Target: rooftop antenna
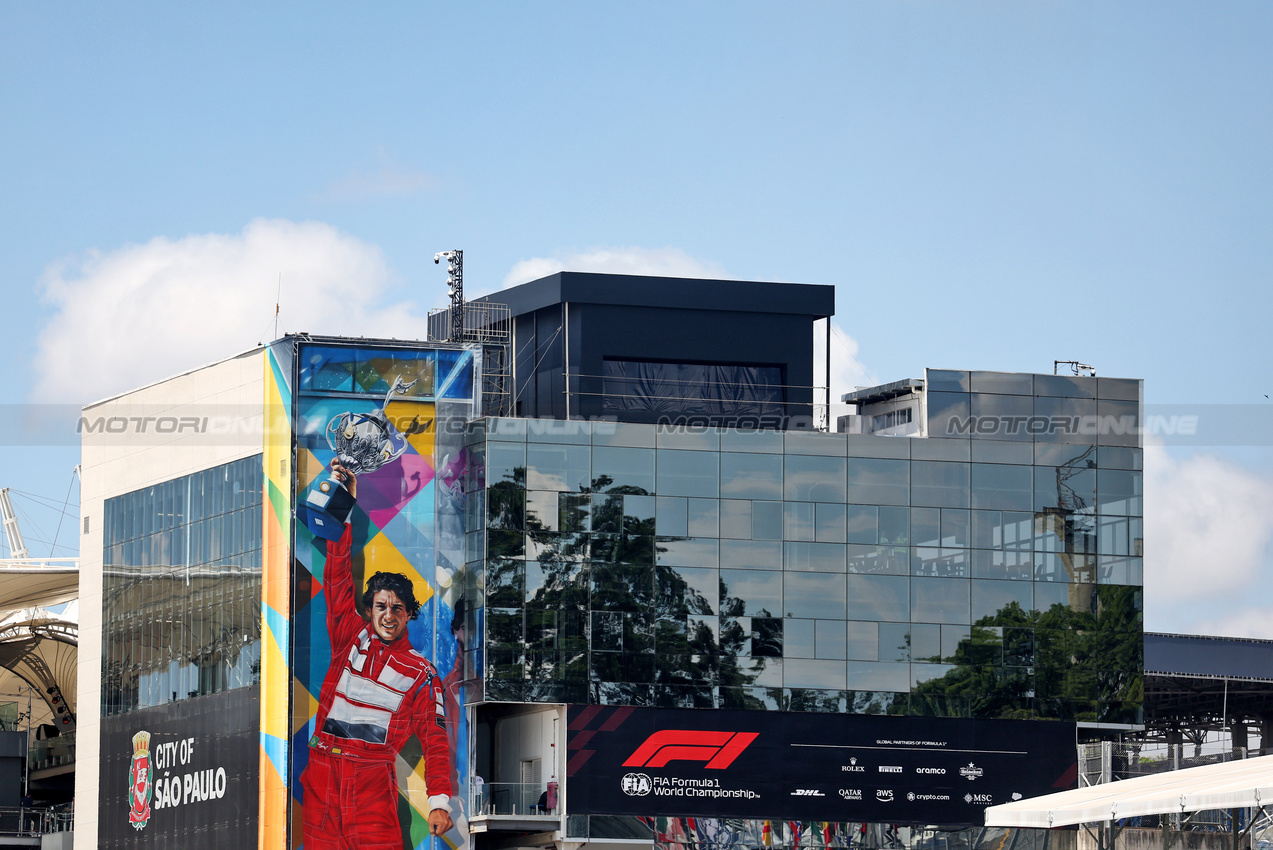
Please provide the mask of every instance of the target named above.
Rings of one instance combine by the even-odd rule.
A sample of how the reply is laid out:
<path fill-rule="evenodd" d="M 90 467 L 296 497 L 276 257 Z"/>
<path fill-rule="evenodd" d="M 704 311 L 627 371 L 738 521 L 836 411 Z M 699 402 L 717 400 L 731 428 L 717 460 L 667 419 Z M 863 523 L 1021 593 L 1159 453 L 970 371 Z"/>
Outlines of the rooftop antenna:
<path fill-rule="evenodd" d="M 1075 360 L 1054 360 L 1054 375 L 1059 375 L 1059 365 L 1066 365 L 1070 367 L 1071 374 L 1078 376 L 1085 376 L 1096 377 L 1095 367 L 1083 363 Z"/>
<path fill-rule="evenodd" d="M 450 342 L 462 342 L 464 338 L 464 307 L 463 284 L 463 250 L 449 250 L 434 254 L 434 263 L 439 265 L 441 258 L 446 258 L 448 262 L 448 273 L 447 284 L 450 295 L 450 315 L 451 325 L 449 337 Z"/>
<path fill-rule="evenodd" d="M 274 316 L 274 334 L 273 339 L 278 339 L 281 319 L 280 315 L 281 295 L 281 271 L 278 276 L 275 311 Z M 263 344 L 263 338 L 257 341 L 259 346 Z M 265 331 L 268 331 L 268 323 L 267 328 L 262 332 L 262 338 Z"/>

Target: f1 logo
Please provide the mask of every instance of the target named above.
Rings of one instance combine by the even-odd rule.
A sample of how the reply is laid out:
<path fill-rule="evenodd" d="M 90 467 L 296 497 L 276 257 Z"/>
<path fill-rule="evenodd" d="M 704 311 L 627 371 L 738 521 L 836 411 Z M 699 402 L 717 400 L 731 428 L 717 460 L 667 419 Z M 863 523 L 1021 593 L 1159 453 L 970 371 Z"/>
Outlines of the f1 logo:
<path fill-rule="evenodd" d="M 674 760 L 704 761 L 707 769 L 725 769 L 758 737 L 758 733 L 687 730 L 661 730 L 649 736 L 622 765 L 626 767 L 643 767 L 652 768 L 663 767 Z"/>

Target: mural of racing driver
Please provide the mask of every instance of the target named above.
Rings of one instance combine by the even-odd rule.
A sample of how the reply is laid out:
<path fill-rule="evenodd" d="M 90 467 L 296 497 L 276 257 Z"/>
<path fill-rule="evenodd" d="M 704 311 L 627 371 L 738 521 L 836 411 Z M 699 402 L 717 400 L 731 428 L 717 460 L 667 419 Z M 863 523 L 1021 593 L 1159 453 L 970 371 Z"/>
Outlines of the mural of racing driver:
<path fill-rule="evenodd" d="M 323 682 L 308 759 L 301 780 L 304 791 L 303 839 L 305 850 L 402 850 L 403 840 L 397 812 L 398 790 L 394 760 L 406 741 L 415 734 L 424 750 L 429 832 L 438 837 L 451 830 L 452 762 L 442 679 L 432 664 L 410 645 L 406 626 L 421 610 L 409 579 L 402 574 L 378 572 L 368 580 L 363 599 L 367 620 L 357 611 L 352 570 L 352 525 L 346 524 L 340 540 L 327 543 L 326 581 L 327 623 L 332 649 L 332 663 Z M 331 464 L 333 476 L 356 498 L 356 476 L 336 459 Z"/>

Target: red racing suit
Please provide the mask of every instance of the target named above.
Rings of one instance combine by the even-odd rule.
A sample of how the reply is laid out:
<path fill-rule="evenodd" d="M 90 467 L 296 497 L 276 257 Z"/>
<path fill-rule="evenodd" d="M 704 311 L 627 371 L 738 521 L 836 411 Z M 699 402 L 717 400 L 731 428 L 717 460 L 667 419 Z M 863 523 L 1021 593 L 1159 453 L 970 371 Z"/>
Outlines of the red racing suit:
<path fill-rule="evenodd" d="M 359 615 L 355 606 L 351 554 L 351 527 L 347 525 L 340 541 L 328 544 L 324 592 L 327 604 L 327 622 L 333 656 L 321 690 L 315 728 L 301 781 L 304 789 L 303 838 L 305 850 L 381 849 L 401 850 L 403 844 L 398 817 L 398 787 L 395 768 L 396 755 L 413 733 L 424 749 L 428 811 L 438 808 L 450 811 L 452 761 L 447 732 L 442 681 L 432 664 L 412 648 L 406 635 L 386 644 Z"/>

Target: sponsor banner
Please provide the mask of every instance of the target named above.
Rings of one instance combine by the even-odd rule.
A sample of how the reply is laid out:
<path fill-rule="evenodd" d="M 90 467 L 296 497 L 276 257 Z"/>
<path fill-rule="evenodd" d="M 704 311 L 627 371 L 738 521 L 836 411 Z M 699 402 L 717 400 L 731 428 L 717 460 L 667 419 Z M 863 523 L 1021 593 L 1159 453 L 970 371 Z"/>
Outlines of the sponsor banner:
<path fill-rule="evenodd" d="M 99 848 L 171 848 L 201 846 L 210 834 L 218 835 L 219 846 L 253 847 L 257 844 L 259 704 L 259 687 L 255 686 L 176 702 L 102 719 L 100 789 Z"/>
<path fill-rule="evenodd" d="M 1076 786 L 1076 725 L 1064 722 L 992 720 L 584 706 L 569 707 L 567 790 L 571 813 L 760 818 L 791 820 L 915 822 L 947 824 L 981 824 L 985 807 Z"/>

